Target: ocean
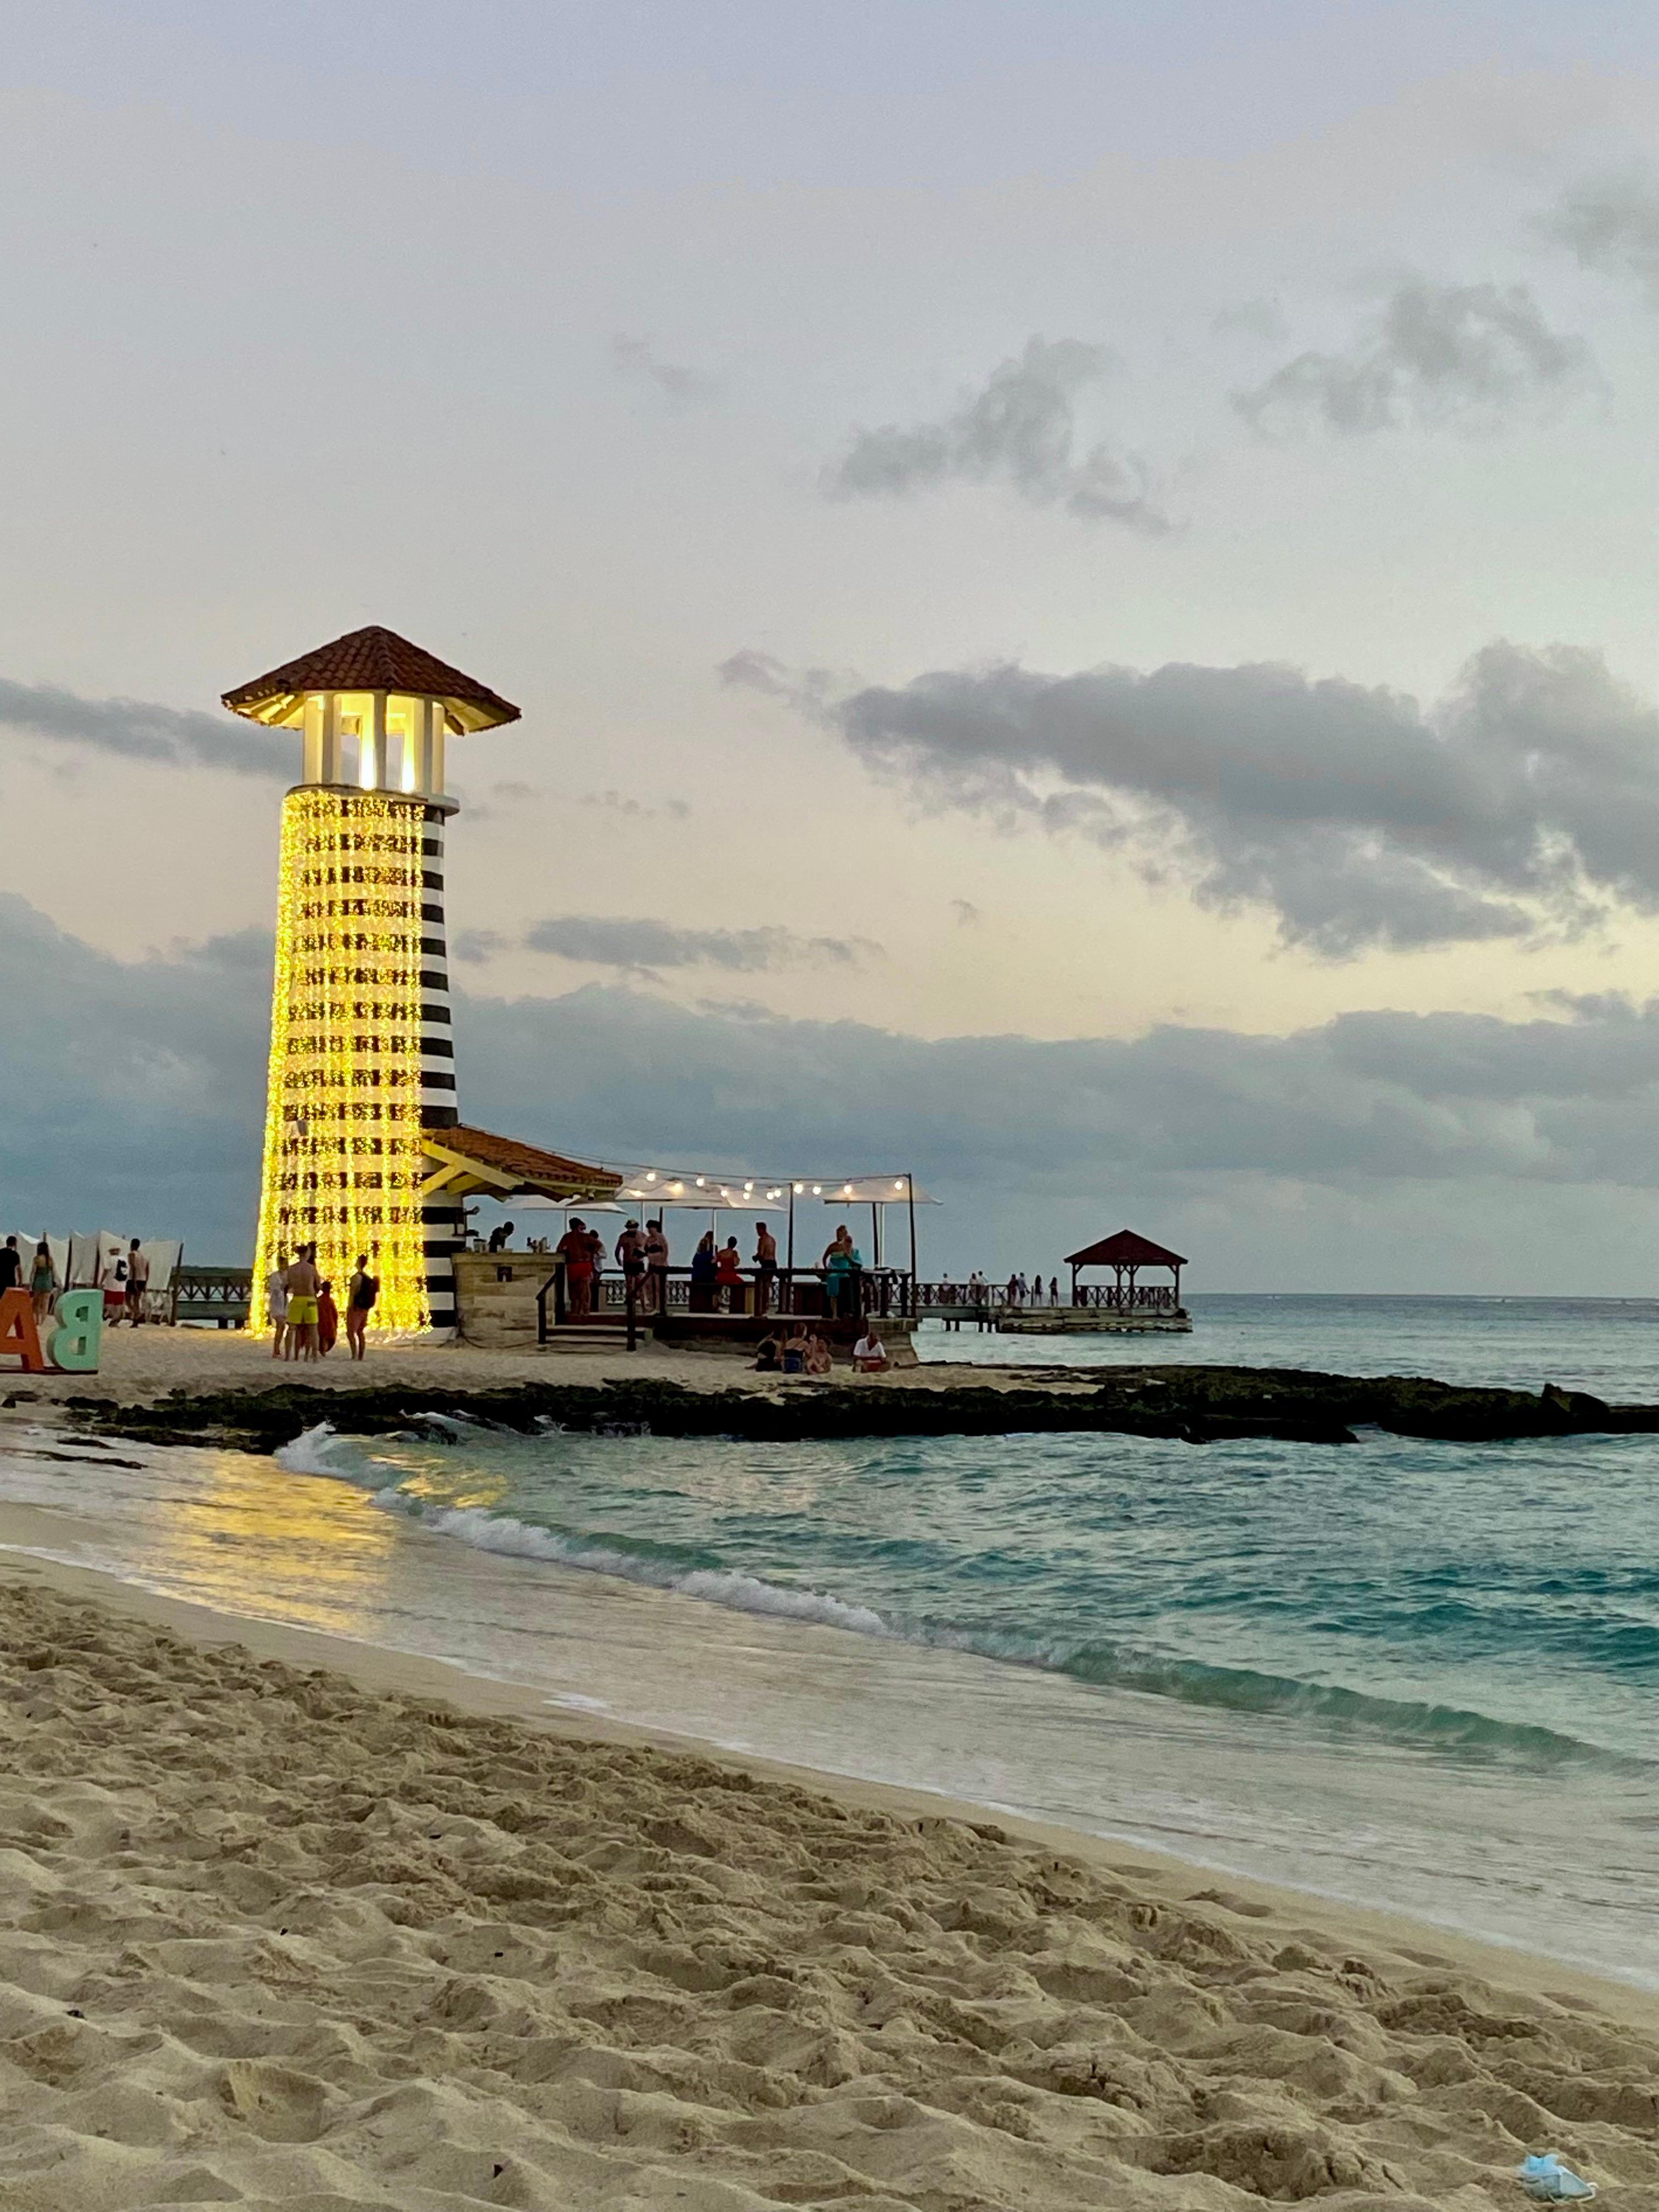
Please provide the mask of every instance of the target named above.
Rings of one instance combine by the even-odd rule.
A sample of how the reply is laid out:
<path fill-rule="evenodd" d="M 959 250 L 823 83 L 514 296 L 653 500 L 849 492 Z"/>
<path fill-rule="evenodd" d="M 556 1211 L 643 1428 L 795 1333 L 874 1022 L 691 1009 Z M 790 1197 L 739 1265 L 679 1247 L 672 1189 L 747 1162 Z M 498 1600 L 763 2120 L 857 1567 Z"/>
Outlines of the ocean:
<path fill-rule="evenodd" d="M 76 1516 L 74 1536 L 51 1553 L 201 1603 L 424 1654 L 538 1689 L 548 1701 L 828 1771 L 928 1789 L 1442 1924 L 1659 1987 L 1659 1562 L 1654 1437 L 1586 1437 L 1467 1446 L 1364 1433 L 1349 1448 L 1070 1435 L 775 1444 L 547 1432 L 529 1439 L 453 1421 L 447 1443 L 307 1430 L 270 1461 L 222 1450 L 114 1446 L 51 1461 L 24 1443 L 0 1455 L 0 1498 Z M 1036 1364 L 1199 1360 L 1578 1389 L 1615 1398 L 1659 1400 L 1659 1302 L 1195 1297 L 1190 1338 L 1072 1341 L 923 1334 L 928 1356 Z"/>

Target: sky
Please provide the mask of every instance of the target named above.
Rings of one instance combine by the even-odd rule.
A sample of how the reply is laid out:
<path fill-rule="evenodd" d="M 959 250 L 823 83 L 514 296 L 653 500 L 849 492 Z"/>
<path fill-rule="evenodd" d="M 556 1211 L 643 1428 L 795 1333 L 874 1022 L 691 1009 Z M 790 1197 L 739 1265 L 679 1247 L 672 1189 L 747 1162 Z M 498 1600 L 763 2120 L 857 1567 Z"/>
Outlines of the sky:
<path fill-rule="evenodd" d="M 1626 0 L 1348 0 L 715 4 L 106 5 L 15 0 L 0 69 L 0 1213 L 19 1224 L 183 1235 L 196 1258 L 247 1259 L 256 1195 L 278 808 L 298 744 L 225 716 L 221 692 L 353 626 L 386 623 L 518 702 L 521 722 L 452 744 L 448 902 L 466 1115 L 585 1158 L 811 1174 L 910 1169 L 946 1202 L 925 1224 L 931 1265 L 1031 1269 L 1126 1224 L 1188 1253 L 1194 1288 L 1648 1294 L 1659 1246 L 1659 645 L 1655 630 L 1659 16 Z"/>

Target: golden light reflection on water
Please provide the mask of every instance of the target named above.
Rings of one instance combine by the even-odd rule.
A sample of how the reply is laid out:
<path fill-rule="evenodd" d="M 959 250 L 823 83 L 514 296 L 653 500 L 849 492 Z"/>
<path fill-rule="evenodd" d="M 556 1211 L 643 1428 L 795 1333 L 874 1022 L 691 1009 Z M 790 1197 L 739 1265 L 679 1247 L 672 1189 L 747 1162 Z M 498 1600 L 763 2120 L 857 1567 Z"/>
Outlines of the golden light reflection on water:
<path fill-rule="evenodd" d="M 199 1492 L 170 1495 L 161 1505 L 159 1519 L 170 1540 L 168 1565 L 195 1601 L 229 1612 L 271 1612 L 303 1626 L 336 1634 L 362 1634 L 386 1587 L 399 1531 L 370 1497 L 346 1484 L 289 1474 L 270 1463 L 237 1454 L 215 1454 L 202 1468 Z"/>

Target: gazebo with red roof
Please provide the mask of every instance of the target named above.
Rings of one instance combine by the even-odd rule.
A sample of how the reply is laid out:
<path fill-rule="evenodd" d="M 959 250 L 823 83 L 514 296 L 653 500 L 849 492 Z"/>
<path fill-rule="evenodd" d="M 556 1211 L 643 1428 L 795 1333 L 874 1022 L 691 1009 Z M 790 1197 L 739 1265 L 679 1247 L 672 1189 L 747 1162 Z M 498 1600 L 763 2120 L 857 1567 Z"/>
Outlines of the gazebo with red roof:
<path fill-rule="evenodd" d="M 1134 1311 L 1180 1312 L 1180 1270 L 1188 1263 L 1184 1257 L 1131 1230 L 1124 1229 L 1066 1257 L 1072 1276 L 1072 1305 L 1090 1304 L 1127 1314 Z M 1109 1267 L 1115 1271 L 1115 1285 L 1086 1287 L 1079 1297 L 1079 1273 L 1085 1267 Z M 1173 1287 L 1158 1285 L 1138 1286 L 1136 1279 L 1139 1269 L 1150 1267 L 1171 1270 Z"/>

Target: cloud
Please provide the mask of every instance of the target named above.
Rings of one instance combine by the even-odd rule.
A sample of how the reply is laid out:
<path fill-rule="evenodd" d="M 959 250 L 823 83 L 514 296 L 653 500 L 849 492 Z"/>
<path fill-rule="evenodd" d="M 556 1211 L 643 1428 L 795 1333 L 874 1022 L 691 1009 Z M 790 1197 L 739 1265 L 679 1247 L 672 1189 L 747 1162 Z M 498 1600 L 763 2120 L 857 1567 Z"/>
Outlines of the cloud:
<path fill-rule="evenodd" d="M 1072 338 L 1051 342 L 1034 335 L 1018 358 L 1003 362 L 958 411 L 938 422 L 858 430 L 844 456 L 824 474 L 823 489 L 834 496 L 898 496 L 951 483 L 1006 485 L 1032 506 L 1057 507 L 1084 522 L 1110 520 L 1147 535 L 1166 534 L 1174 526 L 1155 501 L 1150 473 L 1143 460 L 1103 441 L 1079 452 L 1076 404 L 1079 394 L 1104 381 L 1117 363 L 1107 349 Z"/>
<path fill-rule="evenodd" d="M 1569 248 L 1586 268 L 1632 280 L 1642 289 L 1650 305 L 1659 306 L 1659 186 L 1644 176 L 1627 175 L 1584 182 L 1569 190 L 1542 226 L 1547 235 Z"/>
<path fill-rule="evenodd" d="M 611 811 L 629 818 L 650 819 L 660 817 L 679 820 L 688 819 L 692 811 L 689 803 L 678 798 L 661 799 L 653 804 L 608 788 L 602 793 L 581 794 L 575 803 L 583 806 Z"/>
<path fill-rule="evenodd" d="M 1186 883 L 1201 903 L 1224 910 L 1255 904 L 1274 914 L 1283 939 L 1327 956 L 1582 929 L 1601 918 L 1607 902 L 1659 911 L 1659 713 L 1614 679 L 1596 653 L 1565 647 L 1537 652 L 1499 642 L 1475 655 L 1450 696 L 1428 713 L 1404 694 L 1270 665 L 1213 668 L 1174 663 L 1146 673 L 1114 666 L 1058 677 L 1013 666 L 923 674 L 901 688 L 868 687 L 838 702 L 830 718 L 860 757 L 927 797 L 1014 827 L 1079 834 L 1132 854 L 1146 871 Z"/>
<path fill-rule="evenodd" d="M 109 1227 L 119 1233 L 185 1237 L 187 1258 L 234 1260 L 249 1256 L 257 1198 L 271 983 L 270 938 L 260 931 L 244 932 L 135 963 L 121 963 L 58 929 L 21 898 L 0 893 L 0 1001 L 6 1008 L 4 1111 L 0 1116 L 0 1201 L 6 1231 Z"/>
<path fill-rule="evenodd" d="M 1288 337 L 1289 328 L 1279 302 L 1270 298 L 1259 297 L 1240 301 L 1218 311 L 1212 319 L 1211 331 L 1217 336 L 1243 336 L 1267 343 L 1276 343 Z"/>
<path fill-rule="evenodd" d="M 27 685 L 0 678 L 0 726 L 60 744 L 84 746 L 112 755 L 174 766 L 204 766 L 290 782 L 296 771 L 298 744 L 294 732 L 266 730 L 240 719 L 126 699 L 89 700 L 53 685 Z"/>
<path fill-rule="evenodd" d="M 1530 291 L 1524 285 L 1445 285 L 1414 277 L 1399 285 L 1346 350 L 1339 353 L 1304 352 L 1283 365 L 1257 387 L 1232 395 L 1234 408 L 1261 433 L 1285 434 L 1315 425 L 1347 435 L 1406 426 L 1469 428 L 1492 426 L 1524 405 L 1570 388 L 1586 371 L 1590 358 L 1583 341 L 1551 330 Z"/>
<path fill-rule="evenodd" d="M 524 933 L 526 947 L 580 963 L 641 974 L 671 969 L 711 966 L 731 971 L 756 972 L 793 964 L 848 965 L 883 955 L 881 947 L 864 938 L 800 937 L 778 926 L 738 929 L 699 929 L 682 927 L 658 920 L 569 915 L 544 918 Z"/>
<path fill-rule="evenodd" d="M 611 362 L 618 374 L 633 380 L 647 382 L 675 403 L 684 404 L 712 398 L 718 389 L 717 380 L 703 372 L 660 359 L 648 337 L 617 333 L 611 340 Z"/>
<path fill-rule="evenodd" d="M 855 1023 L 801 1021 L 743 1008 L 688 1007 L 611 983 L 553 997 L 455 995 L 459 1074 L 470 1120 L 592 1158 L 733 1161 L 830 1174 L 907 1168 L 952 1202 L 923 1224 L 937 1263 L 1006 1268 L 1127 1221 L 1194 1253 L 1204 1285 L 1633 1290 L 1648 1287 L 1659 1206 L 1659 1003 L 1587 998 L 1519 1023 L 1468 1014 L 1352 1013 L 1283 1038 L 1169 1025 L 1136 1039 L 1048 1042 L 1016 1036 L 921 1039 Z M 0 895 L 0 1000 L 8 1007 L 6 1114 L 0 1115 L 0 1230 L 106 1226 L 125 1234 L 185 1235 L 190 1256 L 244 1262 L 251 1256 L 266 1060 L 270 942 L 256 932 L 133 963 L 120 963 L 60 931 L 18 897 Z"/>

